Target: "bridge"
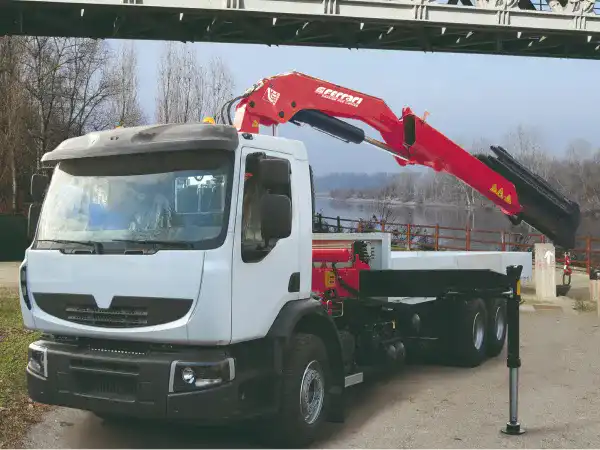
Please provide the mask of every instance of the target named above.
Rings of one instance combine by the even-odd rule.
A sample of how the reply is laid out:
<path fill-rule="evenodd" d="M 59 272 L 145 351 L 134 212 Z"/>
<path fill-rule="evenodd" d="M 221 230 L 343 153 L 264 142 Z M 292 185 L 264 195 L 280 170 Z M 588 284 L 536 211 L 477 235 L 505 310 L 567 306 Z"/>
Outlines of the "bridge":
<path fill-rule="evenodd" d="M 73 0 L 0 0 L 0 35 L 31 35 L 197 42 L 244 43 L 253 44 L 400 50 L 552 57 L 575 59 L 600 59 L 600 6 L 593 0 L 538 0 L 536 5 L 530 0 L 448 0 L 444 3 L 428 0 Z"/>

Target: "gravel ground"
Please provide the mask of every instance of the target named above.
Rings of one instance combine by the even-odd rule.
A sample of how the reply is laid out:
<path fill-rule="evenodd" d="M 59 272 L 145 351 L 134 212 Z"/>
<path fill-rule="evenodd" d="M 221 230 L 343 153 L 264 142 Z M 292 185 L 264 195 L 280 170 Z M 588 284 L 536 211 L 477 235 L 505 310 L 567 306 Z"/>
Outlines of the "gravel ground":
<path fill-rule="evenodd" d="M 595 313 L 565 314 L 555 311 L 522 313 L 522 358 L 520 402 L 520 418 L 528 433 L 517 437 L 504 436 L 498 432 L 508 419 L 508 377 L 504 354 L 475 369 L 461 369 L 432 366 L 412 366 L 396 376 L 375 384 L 358 386 L 353 389 L 349 403 L 350 414 L 345 424 L 328 426 L 326 435 L 314 446 L 320 448 L 594 448 L 600 447 L 600 400 L 597 392 L 600 382 L 599 321 Z M 213 448 L 257 447 L 258 442 L 251 433 L 229 428 L 211 429 L 130 421 L 111 426 L 87 412 L 60 408 L 48 414 L 45 420 L 31 429 L 25 443 L 28 448 Z"/>

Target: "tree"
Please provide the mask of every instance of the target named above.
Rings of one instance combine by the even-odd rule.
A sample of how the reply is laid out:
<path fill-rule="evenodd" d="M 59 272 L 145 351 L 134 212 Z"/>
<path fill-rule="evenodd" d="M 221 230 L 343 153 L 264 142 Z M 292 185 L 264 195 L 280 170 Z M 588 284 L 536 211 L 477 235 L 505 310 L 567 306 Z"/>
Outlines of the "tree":
<path fill-rule="evenodd" d="M 111 75 L 116 92 L 109 100 L 108 113 L 112 123 L 119 123 L 127 127 L 142 125 L 146 123 L 146 117 L 142 110 L 139 100 L 139 83 L 137 71 L 138 70 L 136 46 L 134 41 L 130 41 L 122 44 L 117 57 L 116 62 L 112 68 Z"/>
<path fill-rule="evenodd" d="M 392 183 L 379 190 L 372 202 L 371 207 L 371 211 L 373 218 L 377 220 L 378 223 L 391 223 L 398 220 L 398 216 L 395 207 L 395 203 L 398 198 L 397 186 Z"/>
<path fill-rule="evenodd" d="M 216 116 L 225 102 L 233 98 L 235 85 L 233 75 L 228 67 L 220 57 L 213 57 L 209 62 L 204 78 L 203 89 L 203 95 L 200 99 L 198 112 L 199 117 L 208 116 Z"/>
<path fill-rule="evenodd" d="M 82 135 L 90 131 L 97 131 L 105 129 L 112 125 L 109 115 L 108 110 L 110 100 L 118 95 L 118 85 L 115 79 L 111 77 L 110 61 L 113 56 L 112 52 L 105 41 L 89 39 L 72 39 L 70 61 L 66 64 L 67 78 L 64 87 L 63 102 L 60 109 L 64 128 L 62 139 Z"/>
<path fill-rule="evenodd" d="M 184 123 L 202 120 L 206 116 L 216 116 L 224 102 L 233 97 L 234 82 L 231 72 L 222 60 L 218 58 L 212 58 L 206 66 L 201 65 L 191 47 L 170 42 L 165 44 L 159 64 L 159 70 L 158 89 L 156 101 L 156 122 L 161 123 Z"/>
<path fill-rule="evenodd" d="M 24 197 L 31 173 L 40 167 L 40 157 L 65 139 L 94 131 L 113 127 L 116 120 L 123 119 L 129 126 L 143 122 L 143 115 L 138 100 L 135 49 L 131 46 L 125 46 L 117 58 L 113 58 L 112 50 L 106 42 L 89 39 L 82 39 L 42 37 L 1 37 L 0 42 L 0 124 L 0 211 L 17 210 L 23 206 Z"/>
<path fill-rule="evenodd" d="M 515 131 L 511 132 L 505 137 L 507 149 L 512 155 L 528 168 L 543 178 L 548 179 L 551 172 L 551 157 L 542 150 L 542 140 L 539 132 L 535 129 L 526 127 L 522 125 L 518 125 Z"/>
<path fill-rule="evenodd" d="M 3 106 L 0 110 L 0 209 L 7 209 L 13 212 L 17 211 L 19 204 L 19 169 L 24 160 L 27 136 L 26 131 L 26 117 L 29 112 L 27 104 L 20 81 L 20 77 L 22 69 L 21 39 L 12 37 L 1 37 L 0 42 L 0 102 Z"/>
<path fill-rule="evenodd" d="M 36 159 L 38 168 L 41 156 L 53 146 L 67 138 L 80 135 L 93 130 L 100 130 L 109 126 L 109 117 L 107 113 L 108 100 L 116 94 L 116 87 L 110 76 L 109 65 L 111 54 L 107 42 L 90 39 L 31 37 L 24 40 L 24 64 L 23 85 L 33 106 L 37 113 L 37 126 L 29 130 L 37 145 Z"/>
<path fill-rule="evenodd" d="M 24 86 L 36 111 L 37 119 L 37 129 L 31 129 L 30 133 L 37 143 L 36 164 L 39 170 L 41 156 L 47 152 L 55 139 L 53 135 L 52 125 L 56 123 L 57 115 L 63 96 L 63 86 L 66 82 L 66 72 L 65 67 L 69 61 L 70 48 L 67 40 L 56 38 L 34 37 L 24 39 Z"/>

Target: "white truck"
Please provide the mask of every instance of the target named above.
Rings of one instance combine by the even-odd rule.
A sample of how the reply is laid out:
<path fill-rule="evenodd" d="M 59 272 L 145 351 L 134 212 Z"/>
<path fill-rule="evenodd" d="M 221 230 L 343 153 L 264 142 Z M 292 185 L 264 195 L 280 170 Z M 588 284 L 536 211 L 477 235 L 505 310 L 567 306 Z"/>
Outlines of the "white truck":
<path fill-rule="evenodd" d="M 506 292 L 511 290 L 505 267 L 523 265 L 523 279 L 531 276 L 531 252 L 391 252 L 390 237 L 384 233 L 347 234 L 335 233 L 313 234 L 314 190 L 307 152 L 302 142 L 248 132 L 239 126 L 200 123 L 145 126 L 97 132 L 66 140 L 41 159 L 53 172 L 50 184 L 46 175 L 37 174 L 32 177 L 30 220 L 32 243 L 20 268 L 20 299 L 25 327 L 43 331 L 43 337 L 30 345 L 27 369 L 29 395 L 34 401 L 89 410 L 103 417 L 136 416 L 212 423 L 267 418 L 269 436 L 279 445 L 304 446 L 314 440 L 325 420 L 344 420 L 344 391 L 373 371 L 400 367 L 408 356 L 430 351 L 446 363 L 474 366 L 502 351 L 506 334 Z"/>

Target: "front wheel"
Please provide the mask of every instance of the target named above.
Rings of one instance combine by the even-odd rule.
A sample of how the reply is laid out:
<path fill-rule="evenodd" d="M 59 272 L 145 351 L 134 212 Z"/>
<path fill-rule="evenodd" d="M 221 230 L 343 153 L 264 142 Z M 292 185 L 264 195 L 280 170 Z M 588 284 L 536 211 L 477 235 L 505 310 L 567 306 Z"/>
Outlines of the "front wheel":
<path fill-rule="evenodd" d="M 317 437 L 325 420 L 325 415 L 328 404 L 328 394 L 330 375 L 326 348 L 322 340 L 317 335 L 298 333 L 293 338 L 291 347 L 287 355 L 283 374 L 280 412 L 274 419 L 275 423 L 270 425 L 273 437 L 277 444 L 285 447 L 304 448 L 311 444 Z"/>

